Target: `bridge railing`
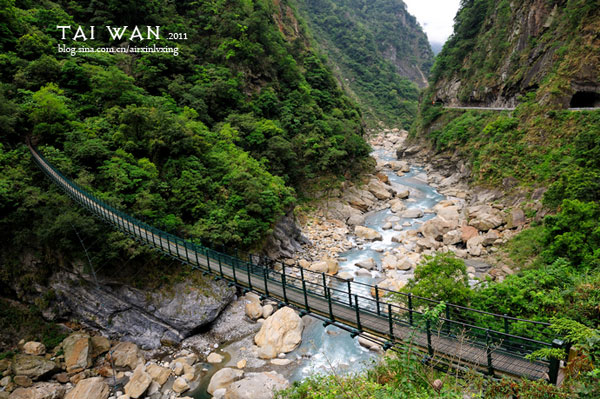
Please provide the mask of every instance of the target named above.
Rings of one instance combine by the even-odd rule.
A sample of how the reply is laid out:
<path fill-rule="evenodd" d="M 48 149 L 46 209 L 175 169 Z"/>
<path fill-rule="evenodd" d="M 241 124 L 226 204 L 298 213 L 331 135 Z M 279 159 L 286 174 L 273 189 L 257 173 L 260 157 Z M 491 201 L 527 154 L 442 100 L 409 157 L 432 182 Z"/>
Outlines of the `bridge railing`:
<path fill-rule="evenodd" d="M 115 226 L 120 230 L 176 259 L 229 280 L 233 283 L 262 293 L 267 296 L 275 296 L 284 303 L 289 303 L 286 292 L 295 291 L 302 294 L 303 300 L 293 304 L 306 312 L 319 314 L 332 322 L 343 322 L 357 332 L 363 332 L 362 318 L 369 314 L 378 320 L 378 329 L 369 331 L 391 342 L 408 339 L 398 330 L 398 326 L 405 326 L 422 333 L 420 337 L 425 340 L 419 343 L 431 355 L 440 348 L 439 339 L 444 338 L 463 341 L 467 346 L 483 348 L 487 358 L 474 362 L 486 367 L 490 374 L 497 370 L 509 372 L 505 357 L 524 357 L 541 348 L 561 347 L 561 343 L 554 342 L 549 338 L 548 323 L 495 314 L 454 304 L 446 304 L 444 315 L 438 319 L 439 323 L 433 327 L 426 311 L 440 302 L 406 293 L 396 292 L 360 282 L 353 282 L 284 263 L 250 257 L 246 260 L 185 240 L 156 228 L 129 215 L 84 190 L 80 186 L 68 179 L 32 147 L 30 147 L 36 163 L 53 181 L 71 197 L 101 219 Z M 556 382 L 558 370 L 557 360 L 530 362 L 533 369 L 542 365 L 547 371 L 549 381 Z M 310 305 L 310 298 L 326 299 L 329 305 L 328 310 L 318 309 Z M 525 336 L 513 326 L 519 324 L 536 331 L 533 335 Z M 269 285 L 283 287 L 283 295 L 274 295 L 269 290 Z M 542 378 L 531 371 L 529 377 Z M 226 273 L 227 266 L 232 271 L 232 275 Z M 332 311 L 335 304 L 337 312 Z M 529 370 L 521 370 L 526 374 Z"/>

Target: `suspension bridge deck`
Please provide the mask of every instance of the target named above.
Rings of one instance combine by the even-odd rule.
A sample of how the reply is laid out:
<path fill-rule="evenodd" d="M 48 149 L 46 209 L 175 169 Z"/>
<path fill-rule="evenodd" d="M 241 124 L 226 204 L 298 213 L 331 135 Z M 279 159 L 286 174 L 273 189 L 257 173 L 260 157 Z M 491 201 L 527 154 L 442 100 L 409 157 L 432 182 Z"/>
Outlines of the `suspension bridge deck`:
<path fill-rule="evenodd" d="M 389 347 L 397 345 L 410 344 L 421 351 L 430 361 L 491 374 L 503 374 L 534 379 L 547 379 L 556 384 L 558 371 L 558 361 L 530 361 L 525 356 L 536 350 L 557 345 L 508 332 L 508 322 L 529 323 L 533 327 L 545 328 L 548 324 L 502 316 L 450 304 L 455 314 L 463 317 L 451 317 L 448 309 L 445 317 L 440 318 L 441 322 L 432 327 L 423 310 L 411 305 L 414 297 L 408 296 L 408 308 L 389 300 L 388 292 L 375 286 L 367 286 L 370 292 L 375 292 L 375 298 L 358 294 L 351 283 L 295 266 L 280 264 L 277 269 L 254 263 L 201 246 L 164 232 L 138 220 L 116 209 L 83 190 L 64 176 L 30 145 L 31 153 L 35 161 L 48 177 L 72 198 L 102 220 L 133 237 L 139 241 L 191 266 L 242 287 L 296 308 L 304 313 L 316 315 L 329 323 L 334 323 L 356 334 L 368 333 L 368 337 Z M 506 329 L 501 332 L 465 319 L 471 315 L 490 315 L 494 318 L 502 318 Z"/>

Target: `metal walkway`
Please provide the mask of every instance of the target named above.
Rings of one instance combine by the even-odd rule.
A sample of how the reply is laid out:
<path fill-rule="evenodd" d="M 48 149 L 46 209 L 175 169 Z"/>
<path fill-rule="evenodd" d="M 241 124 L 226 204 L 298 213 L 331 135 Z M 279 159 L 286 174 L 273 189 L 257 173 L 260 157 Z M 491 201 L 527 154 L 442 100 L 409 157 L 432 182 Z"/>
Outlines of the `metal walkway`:
<path fill-rule="evenodd" d="M 155 228 L 118 210 L 85 191 L 54 168 L 36 149 L 29 145 L 34 160 L 50 179 L 75 201 L 89 210 L 97 217 L 146 245 L 191 266 L 241 287 L 295 308 L 303 314 L 312 314 L 324 320 L 326 325 L 334 323 L 356 335 L 366 333 L 369 339 L 382 343 L 386 349 L 409 343 L 423 352 L 424 359 L 449 366 L 495 375 L 502 374 L 537 379 L 546 379 L 556 384 L 559 368 L 559 360 L 539 361 L 528 361 L 525 356 L 536 350 L 551 347 L 561 347 L 562 343 L 552 339 L 547 323 L 525 320 L 450 304 L 446 305 L 444 314 L 432 324 L 426 310 L 436 305 L 436 301 L 407 294 L 391 292 L 375 286 L 342 280 L 335 277 L 272 261 L 266 264 L 254 256 L 245 260 L 196 244 Z"/>

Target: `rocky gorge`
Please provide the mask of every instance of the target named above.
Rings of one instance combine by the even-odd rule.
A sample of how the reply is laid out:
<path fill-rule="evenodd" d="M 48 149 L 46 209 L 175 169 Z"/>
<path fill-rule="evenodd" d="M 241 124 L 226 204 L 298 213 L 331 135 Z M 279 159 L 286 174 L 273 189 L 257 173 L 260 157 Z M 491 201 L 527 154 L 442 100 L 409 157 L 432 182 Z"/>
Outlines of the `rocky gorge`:
<path fill-rule="evenodd" d="M 78 319 L 80 323 L 59 346 L 47 350 L 38 342 L 21 343 L 15 356 L 0 361 L 0 398 L 71 399 L 82 397 L 93 399 L 143 398 L 170 399 L 177 397 L 243 399 L 272 399 L 274 391 L 287 387 L 291 381 L 306 376 L 315 363 L 328 363 L 348 369 L 350 365 L 381 351 L 380 347 L 365 339 L 353 339 L 330 327 L 324 329 L 309 316 L 301 318 L 291 309 L 249 293 L 238 298 L 235 291 L 221 282 L 206 282 L 193 278 L 177 282 L 168 290 L 149 292 L 107 280 L 93 282 L 90 276 L 62 271 L 50 279 L 55 298 L 45 312 L 49 317 Z M 427 254 L 452 251 L 466 262 L 472 286 L 488 277 L 500 281 L 514 269 L 495 260 L 500 246 L 529 223 L 523 209 L 529 199 L 518 195 L 503 197 L 499 191 L 469 188 L 469 168 L 457 159 L 435 156 L 424 147 L 406 144 L 407 132 L 393 128 L 375 135 L 370 139 L 376 164 L 374 172 L 353 183 L 347 181 L 317 202 L 313 211 L 303 215 L 298 227 L 289 215 L 272 239 L 273 254 L 286 263 L 346 280 L 374 284 L 389 290 L 401 290 Z M 317 372 L 331 372 L 331 367 L 321 367 Z M 318 343 L 311 342 L 319 335 Z"/>
<path fill-rule="evenodd" d="M 296 263 L 310 270 L 323 271 L 348 280 L 358 279 L 387 289 L 398 290 L 413 276 L 415 267 L 427 256 L 439 252 L 453 252 L 456 256 L 465 260 L 471 284 L 475 285 L 487 277 L 501 282 L 507 274 L 515 273 L 512 267 L 497 256 L 500 247 L 530 223 L 524 210 L 542 208 L 538 201 L 543 192 L 535 192 L 531 198 L 524 193 L 514 192 L 509 196 L 497 189 L 473 188 L 469 186 L 470 171 L 467 165 L 457 157 L 441 156 L 423 146 L 407 143 L 408 132 L 394 129 L 373 136 L 371 143 L 377 163 L 374 173 L 363 176 L 359 182 L 344 182 L 340 188 L 329 192 L 327 197 L 319 201 L 315 211 L 303 216 L 302 231 L 311 244 L 303 244 L 303 250 L 287 263 Z"/>

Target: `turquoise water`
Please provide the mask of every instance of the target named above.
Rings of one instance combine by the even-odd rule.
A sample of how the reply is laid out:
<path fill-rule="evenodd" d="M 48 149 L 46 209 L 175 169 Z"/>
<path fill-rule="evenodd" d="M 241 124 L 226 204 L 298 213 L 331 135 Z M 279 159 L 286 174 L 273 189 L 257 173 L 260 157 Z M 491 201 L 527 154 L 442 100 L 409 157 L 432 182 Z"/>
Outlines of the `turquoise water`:
<path fill-rule="evenodd" d="M 361 248 L 356 247 L 339 255 L 346 261 L 340 263 L 340 271 L 354 272 L 360 268 L 354 265 L 363 259 L 374 258 L 378 265 L 378 271 L 373 271 L 371 276 L 356 276 L 354 282 L 373 284 L 384 278 L 381 272 L 381 260 L 383 253 L 401 245 L 392 241 L 393 236 L 400 235 L 400 231 L 383 229 L 387 219 L 395 216 L 397 220 L 394 224 L 402 225 L 408 222 L 409 226 L 403 226 L 401 230 L 411 230 L 416 229 L 424 222 L 434 217 L 433 213 L 425 213 L 422 218 L 400 218 L 389 209 L 385 209 L 367 215 L 364 226 L 377 230 L 382 236 L 382 241 L 367 242 Z M 409 189 L 410 195 L 408 199 L 404 201 L 407 209 L 417 208 L 423 211 L 430 209 L 446 198 L 435 189 L 427 184 L 425 172 L 421 167 L 411 167 L 410 171 L 402 176 L 398 176 L 394 171 L 385 171 L 392 186 L 398 189 Z M 379 159 L 385 161 L 397 160 L 394 153 L 378 150 L 372 154 Z M 370 293 L 367 288 L 358 284 L 351 283 L 351 292 L 370 298 Z M 396 277 L 402 280 L 406 280 L 412 276 L 413 271 L 395 271 Z"/>

